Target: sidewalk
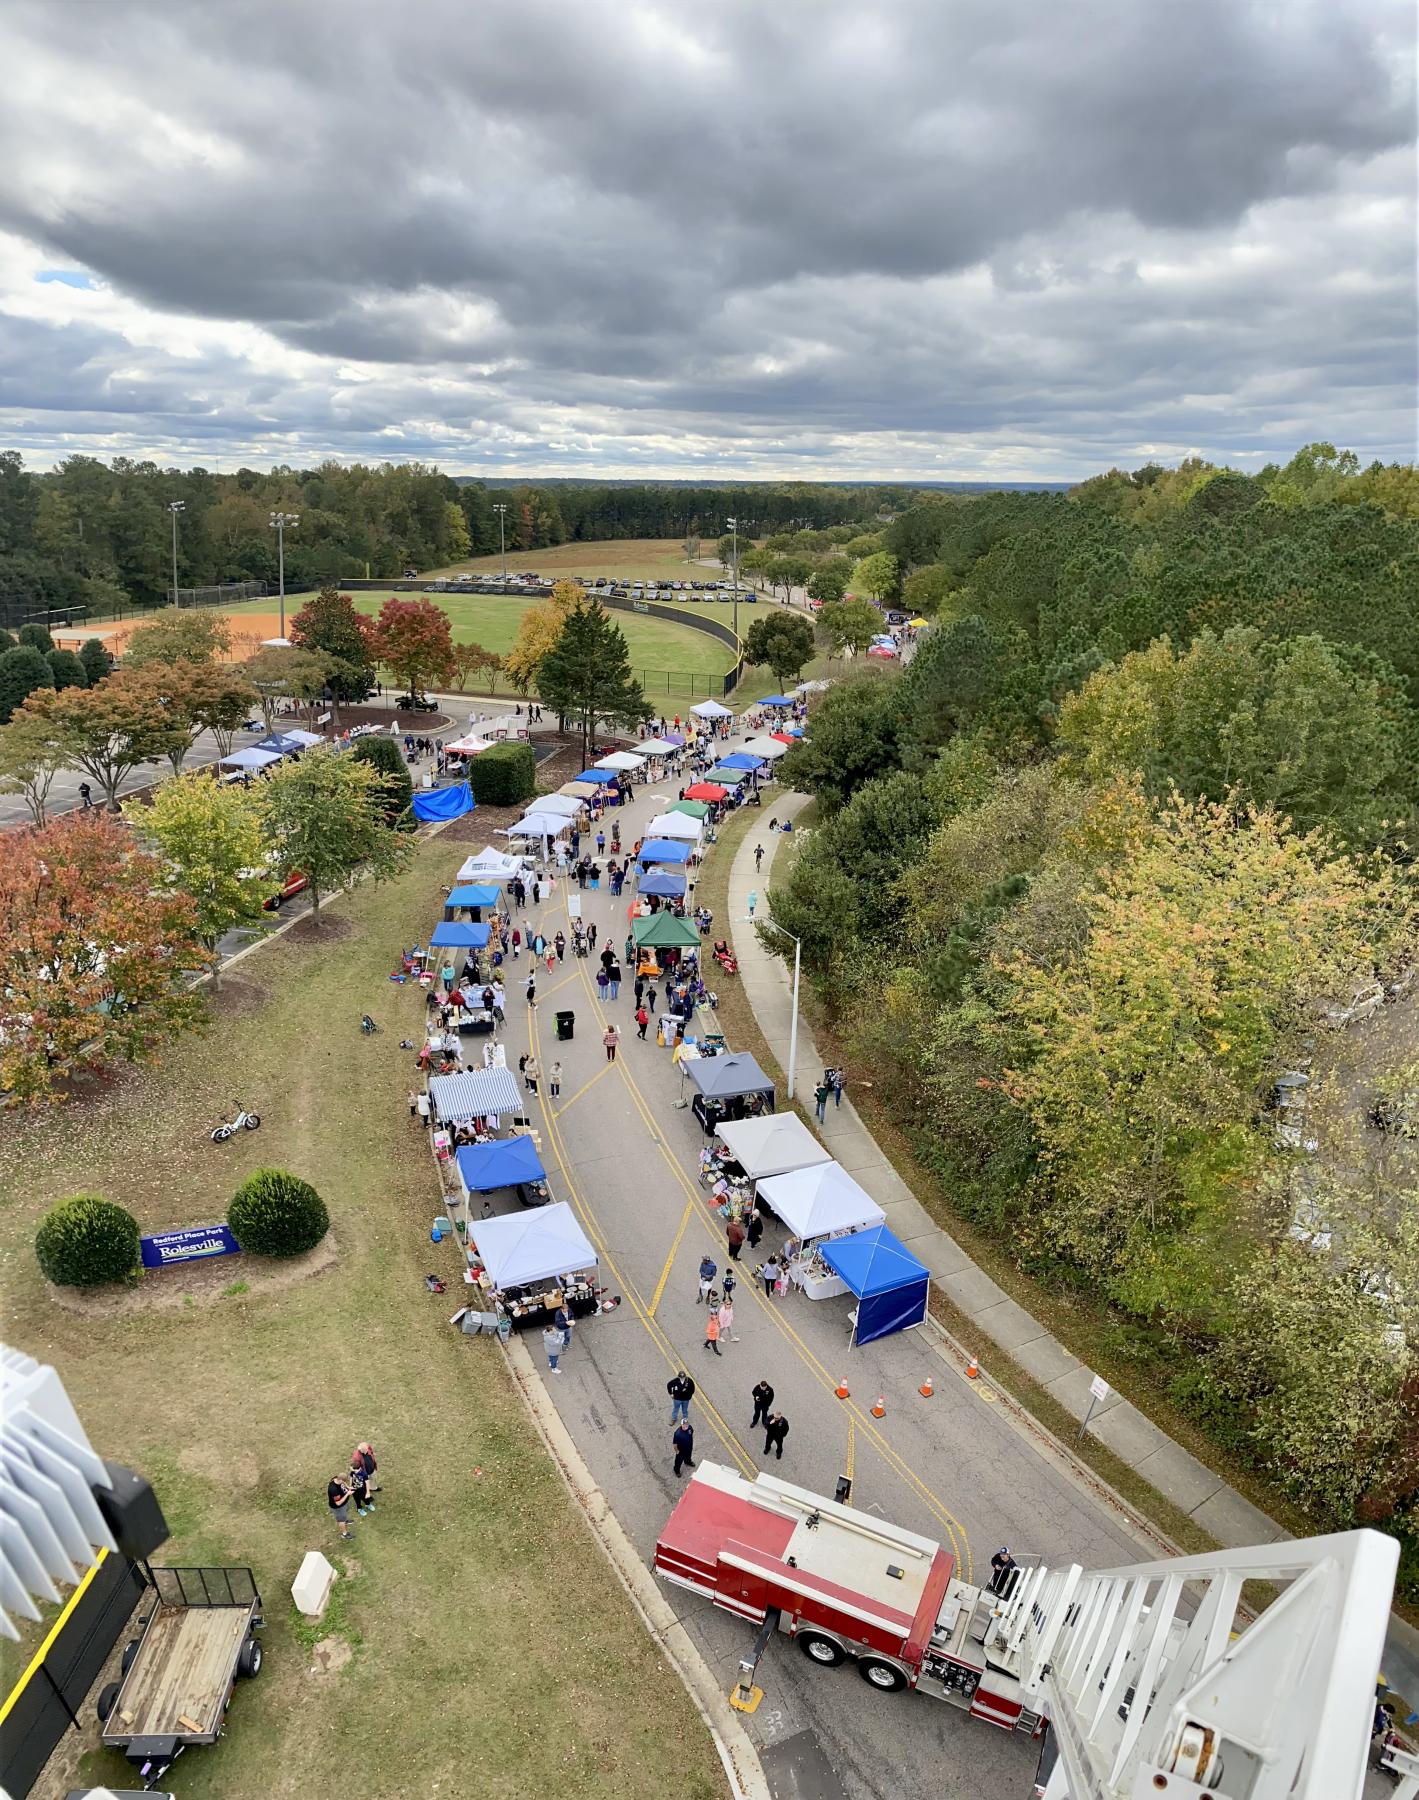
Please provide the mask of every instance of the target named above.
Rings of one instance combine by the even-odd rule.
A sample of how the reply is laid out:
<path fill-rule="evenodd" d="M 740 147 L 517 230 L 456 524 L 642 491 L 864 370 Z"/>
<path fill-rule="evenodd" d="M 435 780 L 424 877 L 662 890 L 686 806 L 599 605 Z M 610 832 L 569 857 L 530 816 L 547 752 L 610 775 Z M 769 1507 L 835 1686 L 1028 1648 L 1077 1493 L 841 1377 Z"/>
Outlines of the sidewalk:
<path fill-rule="evenodd" d="M 966 1347 L 987 1355 L 992 1343 L 1018 1362 L 1080 1422 L 1089 1408 L 1092 1372 L 1001 1289 L 923 1209 L 866 1129 L 848 1096 L 830 1106 L 819 1136 L 833 1155 L 878 1201 L 893 1232 L 929 1269 L 944 1294 L 980 1329 L 981 1343 Z M 1090 1432 L 1225 1548 L 1275 1542 L 1289 1536 L 1278 1524 L 1176 1443 L 1128 1401 L 1112 1391 L 1090 1420 Z M 781 835 L 767 832 L 747 833 L 736 854 L 729 878 L 729 912 L 745 995 L 769 1044 L 786 1070 L 791 1021 L 791 965 L 767 952 L 747 924 L 749 891 L 756 890 L 761 918 Z M 1419 1634 L 1396 1616 L 1389 1640 L 1385 1673 L 1393 1687 L 1419 1705 Z M 794 1096 L 811 1115 L 813 1091 L 826 1064 L 800 1014 Z M 781 794 L 773 807 L 779 818 L 794 818 L 809 803 L 806 794 Z M 763 865 L 756 875 L 752 853 L 757 843 L 765 849 Z"/>

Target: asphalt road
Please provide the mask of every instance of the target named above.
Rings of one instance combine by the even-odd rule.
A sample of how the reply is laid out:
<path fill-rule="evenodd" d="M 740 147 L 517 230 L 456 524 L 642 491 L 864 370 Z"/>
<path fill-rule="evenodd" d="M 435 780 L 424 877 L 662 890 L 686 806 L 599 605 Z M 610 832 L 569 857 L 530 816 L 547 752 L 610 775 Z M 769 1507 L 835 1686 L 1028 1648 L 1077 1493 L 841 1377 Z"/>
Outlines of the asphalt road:
<path fill-rule="evenodd" d="M 594 956 L 578 963 L 569 955 L 551 976 L 541 969 L 535 1013 L 522 997 L 529 957 L 508 968 L 508 1063 L 531 1044 L 543 1067 L 542 1099 L 530 1100 L 555 1198 L 571 1200 L 602 1257 L 602 1279 L 624 1298 L 619 1311 L 583 1323 L 550 1388 L 556 1405 L 618 1516 L 647 1560 L 681 1485 L 673 1477 L 666 1381 L 683 1365 L 700 1385 L 692 1409 L 697 1455 L 751 1471 L 762 1464 L 763 1435 L 748 1430 L 753 1382 L 766 1375 L 792 1428 L 778 1473 L 828 1495 L 842 1471 L 854 1476 L 854 1503 L 942 1541 L 979 1577 L 997 1544 L 1009 1542 L 1015 1554 L 1101 1566 L 1138 1559 L 1139 1549 L 1114 1512 L 1041 1455 L 981 1386 L 954 1375 L 913 1332 L 848 1353 L 848 1300 L 766 1299 L 749 1271 L 784 1234 L 772 1227 L 738 1283 L 735 1341 L 717 1359 L 703 1346 L 703 1314 L 696 1302 L 696 1268 L 706 1250 L 724 1268 L 724 1238 L 695 1174 L 702 1137 L 692 1112 L 675 1107 L 681 1081 L 667 1051 L 635 1040 L 631 983 L 605 1008 L 596 999 Z M 880 1696 L 847 1669 L 819 1671 L 781 1637 L 770 1646 L 758 1673 L 767 1698 L 747 1724 L 778 1776 L 797 1770 L 780 1791 L 865 1800 L 907 1795 L 1006 1800 L 1028 1793 L 1034 1747 L 922 1696 Z M 681 1590 L 666 1590 L 727 1690 L 753 1635 L 746 1626 Z M 620 952 L 627 929 L 627 900 L 576 890 L 585 915 Z M 644 789 L 622 819 L 627 846 L 679 784 Z M 567 887 L 521 920 L 570 937 Z M 600 1038 L 608 1018 L 622 1030 L 618 1060 L 608 1065 Z M 561 1100 L 546 1100 L 546 1073 L 554 1057 L 563 1063 Z M 554 1013 L 575 1011 L 575 1039 L 556 1042 Z M 936 1397 L 924 1400 L 916 1390 L 930 1370 Z M 844 1373 L 853 1391 L 845 1403 L 832 1392 Z M 880 1392 L 888 1410 L 879 1422 L 868 1411 Z M 540 1335 L 529 1345 L 541 1365 Z"/>

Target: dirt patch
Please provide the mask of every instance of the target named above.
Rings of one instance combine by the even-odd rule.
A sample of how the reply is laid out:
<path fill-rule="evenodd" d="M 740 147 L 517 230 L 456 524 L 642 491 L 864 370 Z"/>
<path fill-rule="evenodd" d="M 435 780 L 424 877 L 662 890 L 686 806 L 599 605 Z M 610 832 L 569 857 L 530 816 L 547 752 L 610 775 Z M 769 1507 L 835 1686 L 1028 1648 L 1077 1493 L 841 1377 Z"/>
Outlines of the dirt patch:
<path fill-rule="evenodd" d="M 222 1302 L 243 1303 L 296 1285 L 333 1267 L 339 1252 L 332 1232 L 319 1245 L 303 1256 L 276 1260 L 251 1256 L 238 1264 L 224 1257 L 188 1265 L 181 1270 L 150 1270 L 133 1288 L 107 1287 L 98 1292 L 48 1286 L 49 1295 L 54 1304 L 72 1314 L 103 1320 L 151 1314 Z"/>
<path fill-rule="evenodd" d="M 353 1648 L 347 1640 L 333 1636 L 322 1640 L 315 1645 L 312 1652 L 312 1672 L 325 1675 L 333 1674 L 348 1664 L 353 1658 Z"/>
<path fill-rule="evenodd" d="M 268 990 L 260 983 L 241 977 L 224 975 L 216 989 L 209 982 L 206 986 L 208 1003 L 216 1021 L 224 1023 L 238 1019 L 260 1008 L 269 998 Z"/>
<path fill-rule="evenodd" d="M 288 935 L 292 943 L 319 946 L 328 945 L 350 938 L 354 930 L 352 923 L 337 912 L 323 912 L 318 922 L 308 913 L 292 926 Z"/>

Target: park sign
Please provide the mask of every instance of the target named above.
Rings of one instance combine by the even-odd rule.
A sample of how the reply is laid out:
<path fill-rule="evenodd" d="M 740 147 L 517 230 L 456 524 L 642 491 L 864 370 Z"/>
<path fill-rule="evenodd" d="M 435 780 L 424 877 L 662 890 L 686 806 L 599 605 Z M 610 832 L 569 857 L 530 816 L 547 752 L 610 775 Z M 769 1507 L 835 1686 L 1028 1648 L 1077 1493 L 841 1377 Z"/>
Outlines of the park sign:
<path fill-rule="evenodd" d="M 208 1258 L 240 1253 L 241 1248 L 229 1226 L 223 1224 L 144 1236 L 140 1240 L 141 1260 L 143 1268 L 161 1268 Z"/>

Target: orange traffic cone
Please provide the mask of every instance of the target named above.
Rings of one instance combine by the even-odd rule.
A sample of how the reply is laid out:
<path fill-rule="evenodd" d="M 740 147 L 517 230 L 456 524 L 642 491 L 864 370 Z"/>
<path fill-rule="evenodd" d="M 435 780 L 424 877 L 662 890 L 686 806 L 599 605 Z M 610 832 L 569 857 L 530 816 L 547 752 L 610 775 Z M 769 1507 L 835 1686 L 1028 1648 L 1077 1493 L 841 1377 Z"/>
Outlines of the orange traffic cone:
<path fill-rule="evenodd" d="M 968 1361 L 966 1372 L 967 1378 L 976 1379 L 979 1375 L 979 1367 L 977 1358 L 972 1354 Z"/>
<path fill-rule="evenodd" d="M 934 1393 L 934 1387 L 929 1373 L 919 1388 L 919 1393 L 924 1397 L 931 1398 Z"/>
<path fill-rule="evenodd" d="M 870 1410 L 872 1415 L 877 1418 L 881 1418 L 885 1416 L 885 1406 L 884 1397 L 879 1394 Z"/>
<path fill-rule="evenodd" d="M 836 1397 L 843 1399 L 848 1398 L 850 1391 L 847 1382 L 845 1378 L 841 1378 L 835 1390 Z"/>

